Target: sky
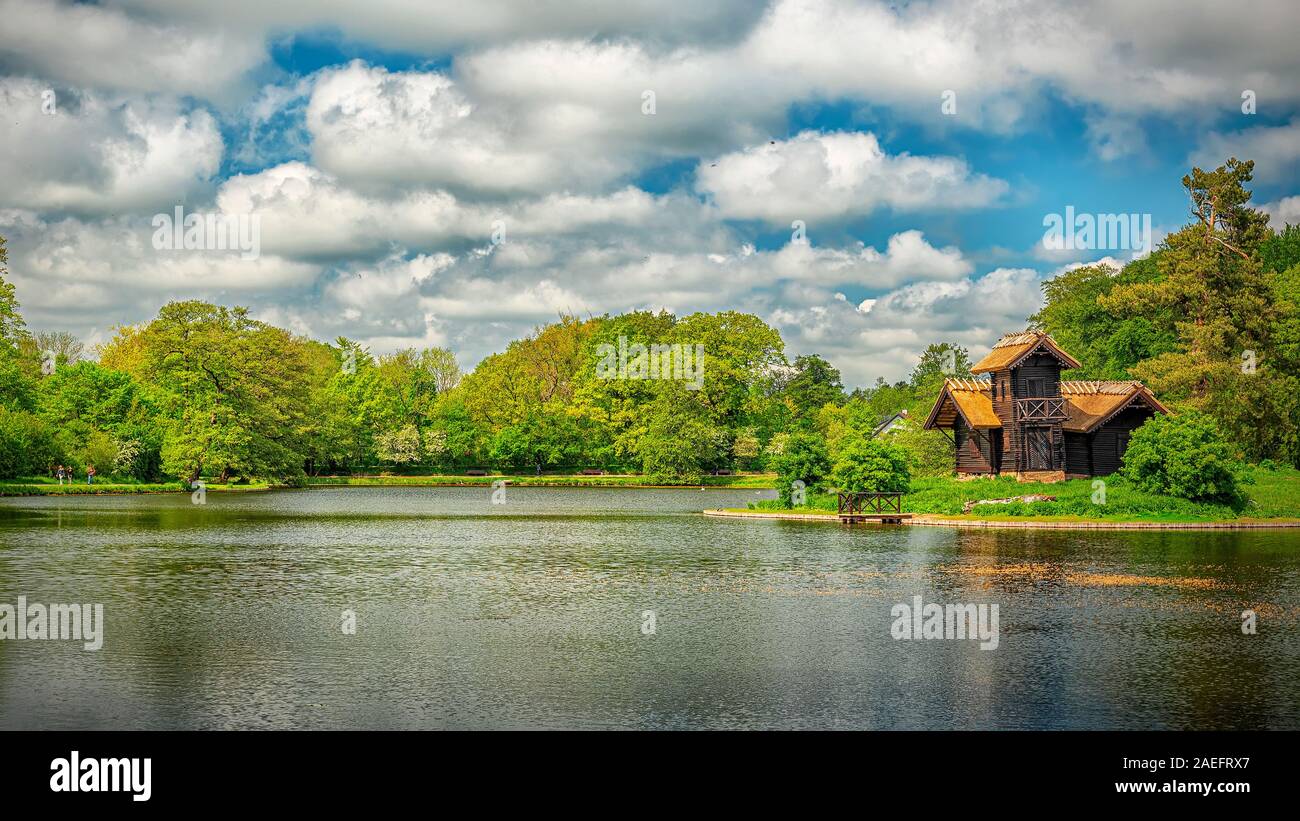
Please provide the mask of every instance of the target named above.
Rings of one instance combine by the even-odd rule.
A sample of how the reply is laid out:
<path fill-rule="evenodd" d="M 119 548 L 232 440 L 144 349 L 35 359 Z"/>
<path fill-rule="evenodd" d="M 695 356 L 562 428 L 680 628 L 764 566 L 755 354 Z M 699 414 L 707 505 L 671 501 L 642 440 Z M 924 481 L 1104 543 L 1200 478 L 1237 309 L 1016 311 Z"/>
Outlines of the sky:
<path fill-rule="evenodd" d="M 1073 265 L 1131 259 L 1142 247 L 1045 247 L 1048 215 L 1148 214 L 1156 240 L 1189 220 L 1181 179 L 1194 164 L 1211 169 L 1232 156 L 1256 160 L 1255 201 L 1277 224 L 1300 223 L 1300 5 L 1293 1 L 1221 3 L 1197 0 L 880 3 L 833 0 L 636 0 L 322 1 L 209 0 L 0 0 L 0 232 L 9 242 L 9 273 L 31 330 L 73 332 L 93 347 L 120 326 L 148 321 L 167 300 L 198 299 L 248 307 L 257 318 L 321 340 L 347 335 L 381 354 L 406 347 L 447 346 L 464 368 L 562 314 L 597 315 L 637 310 L 753 312 L 782 333 L 788 357 L 817 352 L 839 368 L 848 387 L 904 378 L 928 343 L 951 340 L 979 356 L 1041 306 L 1041 283 Z M 184 213 L 256 220 L 257 252 L 159 247 L 156 217 Z"/>

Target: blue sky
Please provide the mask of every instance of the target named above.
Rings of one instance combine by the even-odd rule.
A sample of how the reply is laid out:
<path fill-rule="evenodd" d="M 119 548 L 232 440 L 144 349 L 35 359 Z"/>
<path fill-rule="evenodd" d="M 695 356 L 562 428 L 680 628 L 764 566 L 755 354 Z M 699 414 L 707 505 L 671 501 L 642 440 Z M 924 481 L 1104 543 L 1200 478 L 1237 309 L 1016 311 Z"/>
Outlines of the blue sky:
<path fill-rule="evenodd" d="M 1071 264 L 1132 259 L 1129 247 L 1048 251 L 1041 242 L 1048 213 L 1150 214 L 1157 238 L 1188 219 L 1181 179 L 1193 163 L 1215 165 L 1233 154 L 1258 161 L 1254 200 L 1280 223 L 1300 221 L 1300 61 L 1290 39 L 1300 17 L 1293 3 L 1252 3 L 1248 13 L 1209 3 L 884 3 L 825 0 L 608 3 L 486 0 L 471 13 L 452 2 L 341 4 L 119 0 L 90 5 L 42 0 L 1 0 L 0 69 L 0 233 L 10 241 L 10 275 L 33 329 L 73 331 L 94 345 L 122 325 L 146 321 L 169 299 L 200 298 L 249 306 L 257 316 L 319 339 L 353 336 L 379 352 L 430 345 L 450 346 L 465 367 L 559 314 L 666 308 L 681 313 L 734 309 L 756 313 L 782 332 L 789 354 L 820 352 L 841 369 L 849 386 L 903 377 L 926 344 L 950 339 L 979 354 L 1038 307 L 1041 283 Z M 258 219 L 257 253 L 153 247 L 151 220 L 179 206 L 191 213 Z M 806 226 L 806 242 L 793 241 L 793 222 Z"/>

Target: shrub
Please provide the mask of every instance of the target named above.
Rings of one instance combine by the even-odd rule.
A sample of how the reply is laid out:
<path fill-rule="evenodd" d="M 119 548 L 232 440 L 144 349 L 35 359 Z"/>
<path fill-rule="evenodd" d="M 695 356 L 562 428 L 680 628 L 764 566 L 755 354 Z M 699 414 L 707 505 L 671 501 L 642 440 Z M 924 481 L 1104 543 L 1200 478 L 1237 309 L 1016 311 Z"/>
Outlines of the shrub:
<path fill-rule="evenodd" d="M 803 481 L 809 491 L 816 489 L 830 471 L 830 463 L 825 444 L 818 435 L 807 433 L 793 433 L 785 440 L 781 452 L 774 459 L 779 496 L 784 506 L 791 506 L 793 485 L 795 481 Z"/>
<path fill-rule="evenodd" d="M 418 432 L 414 425 L 408 424 L 400 428 L 385 431 L 376 436 L 376 454 L 381 461 L 388 462 L 398 465 L 413 463 L 419 460 L 421 455 L 420 441 Z"/>
<path fill-rule="evenodd" d="M 1246 500 L 1240 484 L 1245 480 L 1244 468 L 1212 418 L 1198 411 L 1188 411 L 1175 416 L 1159 415 L 1149 420 L 1134 432 L 1123 459 L 1121 474 L 1140 490 L 1177 496 L 1188 500 L 1221 502 L 1240 508 Z"/>
<path fill-rule="evenodd" d="M 901 447 L 907 455 L 909 468 L 912 476 L 923 477 L 948 476 L 954 474 L 955 456 L 955 448 L 952 442 L 942 433 L 936 430 L 923 430 L 918 426 L 892 434 L 885 440 Z"/>
<path fill-rule="evenodd" d="M 854 492 L 908 492 L 910 488 L 910 476 L 908 452 L 899 445 L 872 439 L 857 439 L 842 447 L 830 475 L 831 483 L 840 490 Z"/>

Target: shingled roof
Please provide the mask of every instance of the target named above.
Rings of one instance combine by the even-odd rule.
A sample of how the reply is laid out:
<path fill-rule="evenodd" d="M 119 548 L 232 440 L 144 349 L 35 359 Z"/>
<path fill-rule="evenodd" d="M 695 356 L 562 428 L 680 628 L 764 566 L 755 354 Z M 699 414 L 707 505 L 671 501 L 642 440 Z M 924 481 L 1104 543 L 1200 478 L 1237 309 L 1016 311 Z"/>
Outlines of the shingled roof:
<path fill-rule="evenodd" d="M 952 427 L 957 415 L 961 416 L 968 427 L 984 429 L 1001 428 L 1002 422 L 993 409 L 990 383 L 985 380 L 948 378 L 945 383 L 925 424 L 924 429 L 939 427 Z"/>
<path fill-rule="evenodd" d="M 1026 357 L 1039 350 L 1054 356 L 1059 360 L 1065 368 L 1080 368 L 1081 363 L 1058 346 L 1051 336 L 1041 331 L 1027 331 L 1004 335 L 993 347 L 989 354 L 972 368 L 972 373 L 987 373 L 1015 367 Z"/>
<path fill-rule="evenodd" d="M 1065 430 L 1086 433 L 1092 431 L 1131 405 L 1144 404 L 1160 413 L 1168 413 L 1168 409 L 1160 403 L 1146 386 L 1137 381 L 1061 381 L 1061 396 L 1065 399 L 1067 418 L 1062 425 Z M 1001 427 L 1002 422 L 993 407 L 991 384 L 987 380 L 948 378 L 945 383 L 924 425 L 925 429 L 952 427 L 958 415 L 970 428 L 989 429 Z"/>
<path fill-rule="evenodd" d="M 1077 432 L 1090 432 L 1133 404 L 1144 404 L 1160 413 L 1168 413 L 1168 409 L 1160 403 L 1149 389 L 1139 381 L 1061 381 L 1060 386 L 1061 394 L 1066 400 L 1067 420 L 1062 424 L 1065 430 Z"/>

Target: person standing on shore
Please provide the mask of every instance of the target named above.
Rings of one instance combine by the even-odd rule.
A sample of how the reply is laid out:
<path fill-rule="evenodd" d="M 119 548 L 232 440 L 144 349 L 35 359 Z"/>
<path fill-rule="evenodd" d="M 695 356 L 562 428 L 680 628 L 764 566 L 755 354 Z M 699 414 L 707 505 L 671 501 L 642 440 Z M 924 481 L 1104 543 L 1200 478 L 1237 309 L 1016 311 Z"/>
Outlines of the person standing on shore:
<path fill-rule="evenodd" d="M 60 486 L 64 485 L 65 473 L 65 468 L 62 464 L 58 464 L 56 474 Z"/>
<path fill-rule="evenodd" d="M 92 463 L 87 466 L 87 485 L 93 484 L 93 479 L 96 474 L 95 468 Z"/>

